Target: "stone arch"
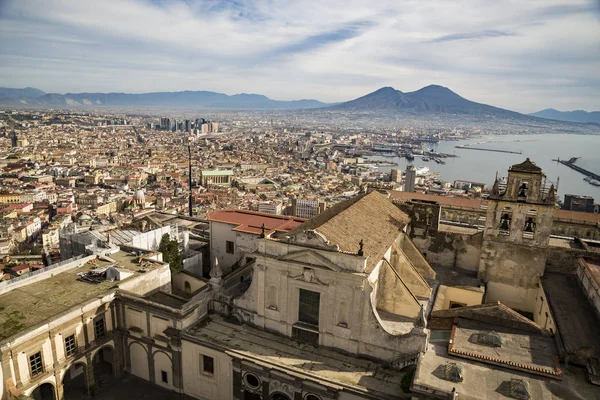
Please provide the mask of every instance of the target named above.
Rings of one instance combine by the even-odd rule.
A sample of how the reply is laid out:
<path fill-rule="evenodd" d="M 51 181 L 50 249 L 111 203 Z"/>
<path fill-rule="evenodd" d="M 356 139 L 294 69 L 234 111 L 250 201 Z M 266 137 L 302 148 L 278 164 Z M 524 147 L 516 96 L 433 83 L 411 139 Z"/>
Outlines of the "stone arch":
<path fill-rule="evenodd" d="M 105 379 L 105 375 L 109 377 L 115 375 L 115 348 L 111 343 L 107 343 L 94 351 L 91 356 L 93 368 L 94 376 L 94 380 L 97 381 Z"/>
<path fill-rule="evenodd" d="M 172 360 L 172 355 L 170 354 L 166 351 L 161 349 L 154 350 L 152 354 L 153 358 L 156 357 L 157 353 L 162 353 L 166 355 L 169 359 L 170 360 Z"/>
<path fill-rule="evenodd" d="M 85 359 L 74 362 L 61 372 L 61 380 L 63 387 L 63 391 L 66 398 L 76 397 L 89 394 L 89 379 L 88 374 L 89 372 L 87 363 Z"/>
<path fill-rule="evenodd" d="M 172 357 L 166 352 L 162 350 L 158 350 L 153 353 L 153 357 L 155 380 L 156 384 L 163 386 L 169 387 L 173 386 L 173 368 Z"/>
<path fill-rule="evenodd" d="M 137 376 L 145 380 L 149 380 L 148 351 L 144 345 L 136 341 L 131 341 L 128 345 L 130 363 L 129 364 L 129 372 L 133 375 Z"/>
<path fill-rule="evenodd" d="M 287 395 L 287 394 L 280 392 L 275 392 L 270 395 L 270 399 L 273 400 L 291 400 L 290 396 Z"/>
<path fill-rule="evenodd" d="M 95 349 L 91 352 L 91 358 L 93 359 L 99 351 L 104 349 L 108 347 L 109 348 L 113 351 L 114 351 L 114 344 L 112 343 L 107 343 Z"/>
<path fill-rule="evenodd" d="M 64 380 L 66 374 L 69 369 L 74 366 L 78 364 L 82 364 L 85 367 L 87 367 L 87 360 L 85 357 L 78 359 L 64 367 L 62 369 L 59 374 L 59 378 L 61 381 Z"/>
<path fill-rule="evenodd" d="M 24 394 L 33 400 L 48 400 L 52 399 L 55 400 L 57 399 L 56 386 L 56 382 L 55 377 L 50 377 L 31 388 L 25 391 Z"/>

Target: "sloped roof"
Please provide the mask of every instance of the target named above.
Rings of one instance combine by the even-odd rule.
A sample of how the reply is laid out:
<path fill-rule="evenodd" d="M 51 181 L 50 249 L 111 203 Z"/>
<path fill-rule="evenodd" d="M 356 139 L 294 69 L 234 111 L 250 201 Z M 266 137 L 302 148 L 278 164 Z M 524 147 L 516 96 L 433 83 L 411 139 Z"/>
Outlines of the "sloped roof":
<path fill-rule="evenodd" d="M 494 324 L 510 328 L 539 333 L 544 331 L 539 325 L 499 302 L 450 309 L 433 311 L 430 316 L 433 318 L 453 318 L 457 317 L 474 320 L 482 322 Z"/>
<path fill-rule="evenodd" d="M 543 170 L 539 167 L 528 158 L 525 161 L 519 164 L 516 164 L 510 167 L 510 171 L 517 172 L 521 172 L 532 173 L 541 174 Z"/>
<path fill-rule="evenodd" d="M 231 230 L 259 235 L 262 233 L 262 225 L 265 225 L 265 234 L 269 235 L 275 231 L 286 232 L 296 227 L 306 221 L 304 218 L 277 215 L 244 210 L 219 210 L 207 213 L 207 220 L 217 222 L 227 223 L 236 226 Z"/>
<path fill-rule="evenodd" d="M 331 245 L 338 245 L 341 251 L 358 253 L 360 240 L 364 242 L 363 251 L 364 255 L 368 257 L 366 273 L 370 273 L 382 258 L 385 252 L 392 244 L 409 221 L 409 217 L 397 207 L 384 195 L 376 191 L 360 195 L 346 201 L 339 203 L 294 229 L 290 234 L 298 233 L 308 230 L 314 230 L 325 237 Z"/>

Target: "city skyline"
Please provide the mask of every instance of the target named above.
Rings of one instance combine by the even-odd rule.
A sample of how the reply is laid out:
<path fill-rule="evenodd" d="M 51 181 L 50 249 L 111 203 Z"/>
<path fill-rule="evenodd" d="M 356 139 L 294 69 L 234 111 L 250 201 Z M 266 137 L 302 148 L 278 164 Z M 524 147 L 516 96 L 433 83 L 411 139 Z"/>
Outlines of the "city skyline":
<path fill-rule="evenodd" d="M 140 93 L 161 91 L 206 90 L 228 93 L 259 93 L 278 100 L 315 99 L 325 102 L 348 101 L 385 85 L 409 92 L 430 84 L 443 85 L 474 101 L 526 113 L 552 108 L 563 110 L 583 109 L 591 111 L 600 109 L 600 56 L 597 50 L 600 43 L 600 8 L 597 2 L 554 2 L 475 4 L 468 7 L 442 3 L 393 2 L 363 5 L 359 2 L 312 4 L 303 2 L 271 4 L 261 2 L 163 1 L 120 1 L 109 5 L 58 0 L 45 2 L 4 2 L 0 7 L 0 86 L 15 87 L 33 86 L 48 92 L 127 92 Z"/>

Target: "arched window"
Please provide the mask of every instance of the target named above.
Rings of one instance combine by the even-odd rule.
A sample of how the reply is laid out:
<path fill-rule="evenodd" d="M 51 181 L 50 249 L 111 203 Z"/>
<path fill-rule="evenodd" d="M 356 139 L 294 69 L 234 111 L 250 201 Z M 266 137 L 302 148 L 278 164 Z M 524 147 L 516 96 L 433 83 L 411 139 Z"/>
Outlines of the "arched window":
<path fill-rule="evenodd" d="M 523 236 L 524 238 L 533 239 L 536 229 L 537 213 L 538 212 L 534 209 L 528 211 L 525 217 L 525 221 L 523 229 Z"/>
<path fill-rule="evenodd" d="M 187 281 L 185 281 L 184 284 L 184 291 L 187 293 L 191 293 L 191 286 L 189 282 Z"/>
<path fill-rule="evenodd" d="M 510 232 L 512 221 L 512 209 L 509 207 L 505 207 L 501 210 L 500 217 L 499 230 L 500 234 L 504 234 L 508 235 Z"/>
<path fill-rule="evenodd" d="M 267 292 L 267 308 L 274 310 L 278 310 L 278 297 L 277 288 L 272 285 L 268 287 Z"/>
<path fill-rule="evenodd" d="M 528 182 L 524 181 L 523 181 L 519 187 L 518 196 L 519 197 L 527 197 L 528 187 Z"/>

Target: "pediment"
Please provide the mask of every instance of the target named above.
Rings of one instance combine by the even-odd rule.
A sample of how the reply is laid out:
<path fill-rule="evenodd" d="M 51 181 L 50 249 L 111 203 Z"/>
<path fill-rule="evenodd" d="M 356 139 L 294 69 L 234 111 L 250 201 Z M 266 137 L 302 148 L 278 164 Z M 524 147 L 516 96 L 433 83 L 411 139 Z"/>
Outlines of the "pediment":
<path fill-rule="evenodd" d="M 446 310 L 438 310 L 431 313 L 431 318 L 462 318 L 503 326 L 508 328 L 519 329 L 528 331 L 539 332 L 544 331 L 539 325 L 499 302 L 450 309 Z"/>
<path fill-rule="evenodd" d="M 292 252 L 280 257 L 281 260 L 288 261 L 292 261 L 308 265 L 320 267 L 335 271 L 339 271 L 343 269 L 325 257 L 312 250 L 302 250 L 300 251 Z"/>

